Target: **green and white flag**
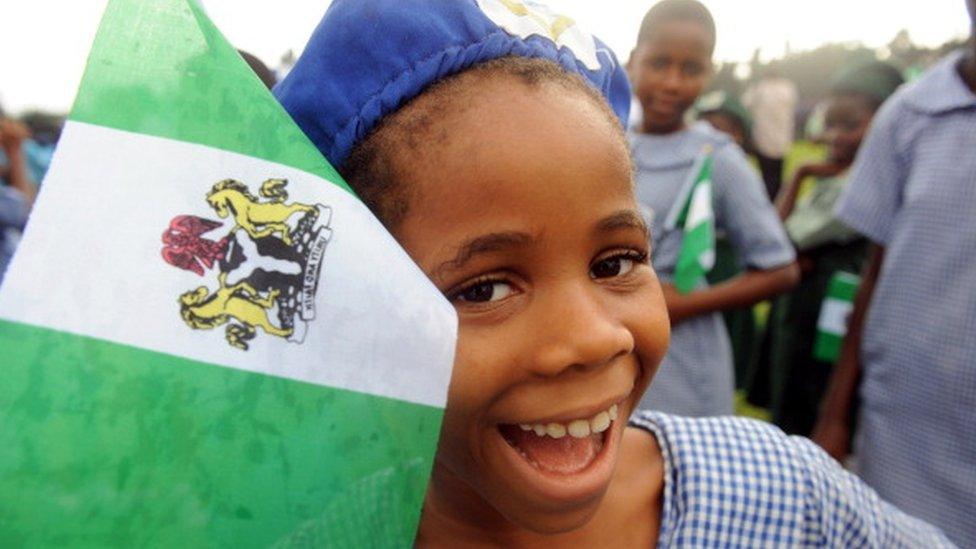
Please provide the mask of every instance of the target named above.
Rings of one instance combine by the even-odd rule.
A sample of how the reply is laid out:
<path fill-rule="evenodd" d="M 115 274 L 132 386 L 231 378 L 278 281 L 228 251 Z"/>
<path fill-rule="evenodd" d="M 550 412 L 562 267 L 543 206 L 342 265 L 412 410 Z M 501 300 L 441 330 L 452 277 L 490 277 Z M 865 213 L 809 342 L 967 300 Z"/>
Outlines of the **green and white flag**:
<path fill-rule="evenodd" d="M 682 241 L 675 268 L 673 282 L 679 293 L 686 294 L 692 291 L 712 268 L 715 261 L 715 225 L 712 201 L 712 156 L 710 147 L 706 147 L 699 161 L 692 171 L 693 176 L 683 188 L 675 205 L 681 205 L 673 210 L 664 224 L 670 229 L 680 228 L 683 232 Z"/>
<path fill-rule="evenodd" d="M 817 332 L 814 342 L 813 354 L 815 359 L 826 362 L 836 362 L 840 355 L 844 338 L 847 332 L 850 314 L 853 310 L 854 301 L 860 282 L 860 276 L 842 271 L 838 271 L 833 275 L 828 283 L 826 295 L 821 307 L 817 325 Z"/>
<path fill-rule="evenodd" d="M 457 317 L 449 304 L 323 158 L 207 18 L 195 0 L 109 0 L 77 98 L 23 240 L 0 292 L 0 547 L 69 545 L 102 546 L 406 546 L 412 542 L 436 447 L 456 343 Z"/>

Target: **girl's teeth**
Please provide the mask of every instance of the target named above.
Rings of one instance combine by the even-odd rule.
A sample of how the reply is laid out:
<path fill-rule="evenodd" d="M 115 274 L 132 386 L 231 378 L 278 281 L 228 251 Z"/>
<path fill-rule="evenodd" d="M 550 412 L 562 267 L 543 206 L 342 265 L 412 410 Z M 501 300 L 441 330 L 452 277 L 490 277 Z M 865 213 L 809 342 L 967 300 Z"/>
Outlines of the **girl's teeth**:
<path fill-rule="evenodd" d="M 571 436 L 575 438 L 583 438 L 590 435 L 590 423 L 586 420 L 574 420 L 569 424 L 569 428 L 568 430 Z"/>
<path fill-rule="evenodd" d="M 600 412 L 591 418 L 574 420 L 566 424 L 553 422 L 548 424 L 536 423 L 531 424 L 525 423 L 518 424 L 522 431 L 533 431 L 538 436 L 547 436 L 557 439 L 562 438 L 568 434 L 575 438 L 584 438 L 593 433 L 601 433 L 607 430 L 617 417 L 618 409 L 616 404 L 605 411 Z"/>
<path fill-rule="evenodd" d="M 566 427 L 559 423 L 549 423 L 546 427 L 546 434 L 551 437 L 557 439 L 564 437 L 566 435 L 567 431 Z M 573 427 L 571 423 L 570 428 Z"/>
<path fill-rule="evenodd" d="M 592 432 L 602 432 L 610 426 L 611 420 L 608 412 L 601 412 L 593 417 L 590 421 L 589 427 Z"/>

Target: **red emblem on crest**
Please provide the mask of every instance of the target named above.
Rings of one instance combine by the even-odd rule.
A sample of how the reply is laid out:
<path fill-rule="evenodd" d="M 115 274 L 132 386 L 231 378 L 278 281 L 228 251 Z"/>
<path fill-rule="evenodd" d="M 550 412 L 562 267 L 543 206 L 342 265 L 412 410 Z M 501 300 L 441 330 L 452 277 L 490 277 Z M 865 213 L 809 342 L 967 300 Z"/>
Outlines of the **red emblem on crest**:
<path fill-rule="evenodd" d="M 200 276 L 204 276 L 204 267 L 209 270 L 218 261 L 222 259 L 227 246 L 226 238 L 216 241 L 201 237 L 203 234 L 222 226 L 222 223 L 190 215 L 181 215 L 172 219 L 169 227 L 162 235 L 163 248 L 162 255 L 165 261 L 174 266 L 194 272 Z"/>

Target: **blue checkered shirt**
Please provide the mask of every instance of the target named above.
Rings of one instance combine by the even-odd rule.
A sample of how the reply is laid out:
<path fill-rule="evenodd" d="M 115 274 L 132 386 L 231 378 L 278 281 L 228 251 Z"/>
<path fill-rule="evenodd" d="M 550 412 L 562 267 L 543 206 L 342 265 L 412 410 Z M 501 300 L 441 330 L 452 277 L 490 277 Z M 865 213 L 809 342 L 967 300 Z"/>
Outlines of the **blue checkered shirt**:
<path fill-rule="evenodd" d="M 957 71 L 961 51 L 947 56 L 918 81 L 901 89 L 878 112 L 851 172 L 849 183 L 839 205 L 838 218 L 885 248 L 884 260 L 870 306 L 861 343 L 862 382 L 860 388 L 861 403 L 855 445 L 859 475 L 884 498 L 943 529 L 952 541 L 964 547 L 976 547 L 976 291 L 976 95 L 963 82 Z"/>
<path fill-rule="evenodd" d="M 649 431 L 656 437 L 664 459 L 664 491 L 658 547 L 830 547 L 925 548 L 954 547 L 937 529 L 881 500 L 877 494 L 806 438 L 788 436 L 774 426 L 753 420 L 732 417 L 686 418 L 651 412 L 637 412 L 629 424 Z"/>

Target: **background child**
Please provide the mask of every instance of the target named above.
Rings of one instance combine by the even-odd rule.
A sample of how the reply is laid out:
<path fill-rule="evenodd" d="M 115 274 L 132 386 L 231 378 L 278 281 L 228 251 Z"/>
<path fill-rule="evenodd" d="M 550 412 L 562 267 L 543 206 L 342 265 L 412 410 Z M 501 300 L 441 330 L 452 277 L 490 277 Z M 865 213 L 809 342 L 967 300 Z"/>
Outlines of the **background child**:
<path fill-rule="evenodd" d="M 761 169 L 767 195 L 770 199 L 778 195 L 782 177 L 785 157 L 793 143 L 795 126 L 795 112 L 799 97 L 796 85 L 790 80 L 782 75 L 780 67 L 775 63 L 766 67 L 760 79 L 747 89 L 742 96 L 743 102 L 751 112 L 754 122 L 754 145 Z"/>
<path fill-rule="evenodd" d="M 784 187 L 777 201 L 777 208 L 792 242 L 797 249 L 802 276 L 800 284 L 789 294 L 778 297 L 774 302 L 768 323 L 772 380 L 772 409 L 774 422 L 787 433 L 809 436 L 834 362 L 814 358 L 814 349 L 818 320 L 830 280 L 839 272 L 861 273 L 867 245 L 861 235 L 835 218 L 833 211 L 847 180 L 847 170 L 853 161 L 877 107 L 904 82 L 899 72 L 885 63 L 876 62 L 847 69 L 838 76 L 827 106 L 825 122 L 825 139 L 828 146 L 828 156 L 824 162 L 802 166 L 788 186 Z M 813 187 L 802 199 L 797 199 L 801 185 L 809 176 L 814 178 Z"/>
<path fill-rule="evenodd" d="M 879 111 L 855 163 L 837 213 L 840 220 L 867 236 L 875 245 L 864 275 L 842 355 L 836 366 L 814 439 L 838 459 L 847 454 L 849 433 L 848 422 L 856 390 L 861 398 L 855 447 L 859 470 L 873 487 L 905 509 L 942 526 L 953 540 L 965 547 L 976 547 L 976 523 L 971 519 L 976 508 L 976 301 L 976 214 L 976 76 L 976 1 L 967 2 L 973 22 L 973 37 L 966 50 L 951 53 L 919 80 L 899 90 Z"/>
<path fill-rule="evenodd" d="M 335 0 L 295 68 L 274 93 L 457 310 L 459 327 L 455 367 L 417 545 L 443 547 L 499 546 L 642 547 L 659 545 L 859 544 L 944 544 L 935 530 L 885 504 L 807 441 L 789 439 L 769 426 L 731 418 L 693 420 L 648 413 L 626 424 L 666 349 L 669 325 L 660 287 L 648 262 L 649 235 L 634 198 L 631 165 L 621 123 L 627 118 L 628 90 L 615 58 L 573 23 L 537 4 L 414 0 Z M 573 39 L 556 44 L 551 27 L 538 22 L 556 21 Z"/>
<path fill-rule="evenodd" d="M 697 114 L 697 119 L 707 122 L 715 129 L 730 136 L 737 145 L 746 152 L 750 151 L 752 140 L 751 136 L 752 120 L 748 111 L 736 96 L 721 90 L 716 90 L 700 97 L 694 105 L 694 109 Z"/>
<path fill-rule="evenodd" d="M 798 279 L 793 250 L 753 168 L 749 165 L 741 149 L 727 137 L 704 123 L 686 126 L 685 115 L 709 80 L 712 68 L 711 57 L 715 44 L 715 25 L 708 10 L 696 0 L 663 0 L 650 9 L 644 18 L 628 68 L 643 114 L 642 126 L 629 136 L 636 169 L 636 198 L 655 212 L 653 254 L 653 266 L 662 280 L 673 328 L 671 346 L 655 382 L 640 407 L 693 416 L 721 415 L 733 413 L 733 371 L 729 341 L 719 311 L 743 307 L 789 289 Z M 703 285 L 688 295 L 680 295 L 670 282 L 684 235 L 680 228 L 670 230 L 664 223 L 706 147 L 713 148 L 713 206 L 717 228 L 724 232 L 748 270 L 741 275 L 712 287 Z"/>

